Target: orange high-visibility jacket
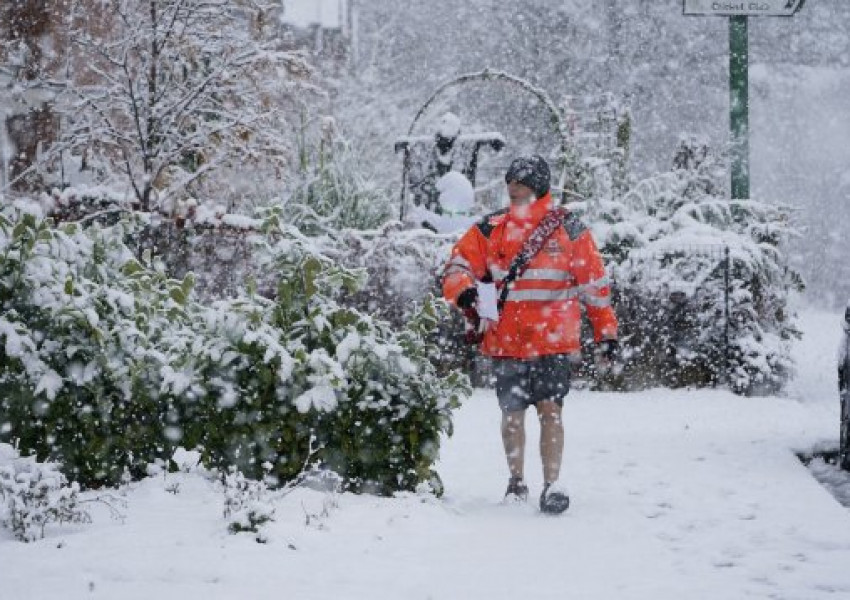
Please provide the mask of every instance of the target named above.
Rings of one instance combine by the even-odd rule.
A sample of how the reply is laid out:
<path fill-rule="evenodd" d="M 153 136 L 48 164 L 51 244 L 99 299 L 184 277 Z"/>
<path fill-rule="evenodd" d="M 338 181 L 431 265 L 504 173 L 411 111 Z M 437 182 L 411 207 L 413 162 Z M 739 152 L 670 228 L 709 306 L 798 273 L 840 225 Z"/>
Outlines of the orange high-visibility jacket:
<path fill-rule="evenodd" d="M 529 358 L 548 354 L 580 352 L 581 301 L 593 326 L 595 341 L 617 338 L 618 321 L 610 302 L 610 286 L 601 257 L 590 232 L 577 217 L 567 213 L 562 227 L 556 230 L 528 265 L 523 275 L 515 281 L 508 295 L 498 322 L 486 331 L 481 347 L 483 354 L 496 357 Z M 506 275 L 513 259 L 531 233 L 553 205 L 551 196 L 547 194 L 525 207 L 512 206 L 487 216 L 463 235 L 454 247 L 443 274 L 443 295 L 449 302 L 455 303 L 461 292 L 481 281 L 494 281 L 500 294 L 501 282 Z"/>

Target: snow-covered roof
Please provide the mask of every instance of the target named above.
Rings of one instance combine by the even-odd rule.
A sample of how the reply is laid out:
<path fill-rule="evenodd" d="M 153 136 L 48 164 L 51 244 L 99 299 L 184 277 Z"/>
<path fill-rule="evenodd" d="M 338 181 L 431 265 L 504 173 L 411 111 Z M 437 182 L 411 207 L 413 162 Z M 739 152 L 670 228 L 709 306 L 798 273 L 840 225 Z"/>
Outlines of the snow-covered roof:
<path fill-rule="evenodd" d="M 287 24 L 303 28 L 318 24 L 331 29 L 338 29 L 343 27 L 343 22 L 348 0 L 283 0 L 284 9 L 282 21 Z"/>

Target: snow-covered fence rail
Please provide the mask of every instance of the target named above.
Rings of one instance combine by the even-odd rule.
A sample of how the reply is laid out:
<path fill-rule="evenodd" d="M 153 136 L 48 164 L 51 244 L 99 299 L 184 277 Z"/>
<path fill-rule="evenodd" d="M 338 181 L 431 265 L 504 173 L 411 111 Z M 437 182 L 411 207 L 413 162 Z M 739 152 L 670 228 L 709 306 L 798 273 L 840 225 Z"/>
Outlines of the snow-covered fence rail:
<path fill-rule="evenodd" d="M 276 236 L 272 233 L 264 233 L 254 227 L 238 227 L 226 224 L 215 225 L 209 224 L 187 225 L 169 219 L 152 225 L 140 231 L 135 245 L 139 255 L 149 249 L 150 253 L 162 260 L 170 276 L 180 279 L 193 272 L 195 279 L 195 289 L 199 297 L 209 300 L 238 297 L 245 294 L 251 286 L 267 298 L 273 295 L 274 272 L 262 272 L 256 258 L 255 246 L 260 236 L 271 240 Z"/>

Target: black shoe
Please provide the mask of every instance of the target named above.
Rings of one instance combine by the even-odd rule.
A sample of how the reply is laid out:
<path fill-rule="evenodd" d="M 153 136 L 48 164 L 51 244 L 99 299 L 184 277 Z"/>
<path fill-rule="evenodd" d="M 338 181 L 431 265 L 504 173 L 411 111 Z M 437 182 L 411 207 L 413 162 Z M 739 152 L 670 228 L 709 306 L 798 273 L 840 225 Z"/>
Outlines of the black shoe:
<path fill-rule="evenodd" d="M 556 482 L 545 484 L 540 499 L 540 511 L 547 514 L 560 514 L 567 510 L 570 504 L 570 499 L 567 490 Z"/>
<path fill-rule="evenodd" d="M 521 478 L 511 477 L 505 495 L 504 502 L 509 503 L 523 502 L 527 501 L 529 490 L 527 486 Z"/>

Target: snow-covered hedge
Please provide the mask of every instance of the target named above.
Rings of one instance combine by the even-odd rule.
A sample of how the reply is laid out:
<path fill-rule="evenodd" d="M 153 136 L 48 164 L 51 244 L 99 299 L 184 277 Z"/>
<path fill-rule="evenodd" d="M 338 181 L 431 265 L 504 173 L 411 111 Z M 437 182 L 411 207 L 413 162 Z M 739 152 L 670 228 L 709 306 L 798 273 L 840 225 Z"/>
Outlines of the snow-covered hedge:
<path fill-rule="evenodd" d="M 728 200 L 721 182 L 727 171 L 708 147 L 697 140 L 684 138 L 677 153 L 674 170 L 641 181 L 619 200 L 602 199 L 586 209 L 602 250 L 609 258 L 616 286 L 616 301 L 627 359 L 624 384 L 631 386 L 727 384 L 736 392 L 749 394 L 778 391 L 793 371 L 789 343 L 799 335 L 789 303 L 790 293 L 802 289 L 802 279 L 789 265 L 784 253 L 787 241 L 795 234 L 786 209 L 756 200 Z"/>
<path fill-rule="evenodd" d="M 439 491 L 439 481 L 432 469 L 442 433 L 451 430 L 450 410 L 467 388 L 466 378 L 456 373 L 439 377 L 429 360 L 436 350 L 426 339 L 445 307 L 426 300 L 403 330 L 340 304 L 340 299 L 364 284 L 364 273 L 340 267 L 293 227 L 271 218 L 263 225 L 268 235 L 251 240 L 262 269 L 277 282 L 273 300 L 248 291 L 240 298 L 201 303 L 193 295 L 191 274 L 180 281 L 169 279 L 153 260 L 137 260 L 123 242 L 139 229 L 130 219 L 108 228 L 54 227 L 50 221 L 20 211 L 0 215 L 0 387 L 0 440 L 15 440 L 23 451 L 60 461 L 70 477 L 86 485 L 115 484 L 127 469 L 134 476 L 143 476 L 148 463 L 170 456 L 176 446 L 199 447 L 208 466 L 235 467 L 253 479 L 264 475 L 261 465 L 268 462 L 279 481 L 286 482 L 302 469 L 312 435 L 319 441 L 316 459 L 344 476 L 351 487 L 389 492 L 432 480 Z"/>

